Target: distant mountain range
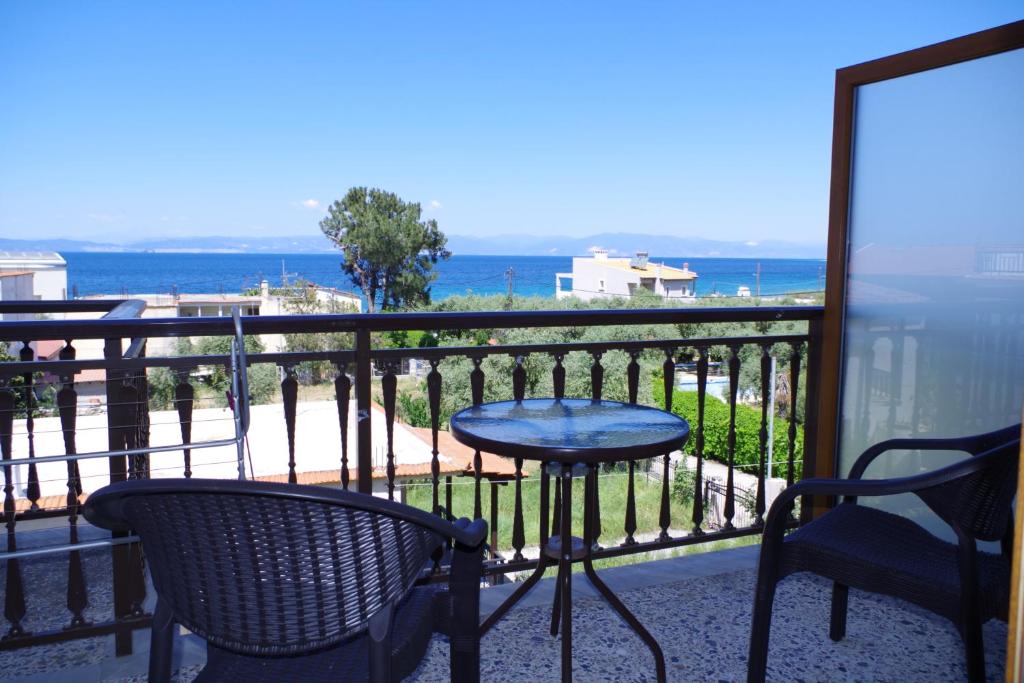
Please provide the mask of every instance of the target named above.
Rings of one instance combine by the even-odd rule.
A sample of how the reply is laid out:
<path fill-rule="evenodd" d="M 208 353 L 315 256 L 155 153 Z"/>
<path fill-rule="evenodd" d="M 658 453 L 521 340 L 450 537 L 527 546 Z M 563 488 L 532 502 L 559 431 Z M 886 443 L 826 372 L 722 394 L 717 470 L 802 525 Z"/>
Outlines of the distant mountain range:
<path fill-rule="evenodd" d="M 118 252 L 259 253 L 329 253 L 336 249 L 323 235 L 289 237 L 231 237 L 223 236 L 170 238 L 119 243 L 63 239 L 52 239 L 30 240 L 0 238 L 0 250 L 46 250 L 76 252 Z"/>
<path fill-rule="evenodd" d="M 612 255 L 631 255 L 640 250 L 660 257 L 791 258 L 825 258 L 825 244 L 807 244 L 775 240 L 751 242 L 715 240 L 695 237 L 684 237 L 623 233 L 603 233 L 580 238 L 557 236 L 505 235 L 482 238 L 449 234 L 448 247 L 455 254 L 585 256 L 595 247 L 606 249 Z"/>
<path fill-rule="evenodd" d="M 742 242 L 689 237 L 619 233 L 604 233 L 581 238 L 560 236 L 502 235 L 490 237 L 477 237 L 448 234 L 448 248 L 457 255 L 572 256 L 586 255 L 594 247 L 606 248 L 612 255 L 630 255 L 637 251 L 645 251 L 659 256 L 744 258 L 825 258 L 825 245 L 771 240 Z M 336 249 L 325 237 L 316 235 L 273 237 L 186 237 L 136 241 L 118 244 L 67 239 L 22 240 L 0 238 L 0 250 L 37 250 L 101 252 L 195 252 L 228 253 L 330 253 Z"/>

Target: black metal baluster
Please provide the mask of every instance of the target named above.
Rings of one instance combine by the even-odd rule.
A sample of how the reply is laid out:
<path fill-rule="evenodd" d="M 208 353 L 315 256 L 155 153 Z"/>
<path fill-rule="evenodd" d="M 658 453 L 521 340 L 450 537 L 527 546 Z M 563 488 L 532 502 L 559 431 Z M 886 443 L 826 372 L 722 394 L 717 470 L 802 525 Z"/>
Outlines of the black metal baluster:
<path fill-rule="evenodd" d="M 132 450 L 139 447 L 139 433 L 137 428 L 139 417 L 139 394 L 131 375 L 125 375 L 117 389 L 118 400 L 120 404 L 119 421 L 118 428 L 121 432 L 121 438 L 126 450 Z M 136 456 L 129 456 L 127 463 L 127 479 L 139 479 Z"/>
<path fill-rule="evenodd" d="M 553 388 L 554 398 L 559 399 L 564 398 L 565 390 L 565 382 L 566 372 L 563 365 L 564 353 L 554 353 L 555 365 L 552 371 Z"/>
<path fill-rule="evenodd" d="M 32 511 L 39 511 L 40 487 L 36 464 L 34 462 L 35 455 L 34 438 L 34 414 L 35 406 L 34 383 L 34 373 L 29 372 L 22 375 L 25 397 L 26 425 L 29 463 L 28 468 L 28 479 L 26 493 Z M 25 341 L 19 355 L 22 362 L 31 362 L 36 358 L 29 341 Z"/>
<path fill-rule="evenodd" d="M 801 359 L 801 350 L 802 344 L 794 341 L 791 345 L 790 364 L 790 388 L 789 425 L 787 438 L 788 446 L 787 479 L 787 486 L 793 485 L 797 434 L 797 416 L 798 394 Z"/>
<path fill-rule="evenodd" d="M 730 354 L 728 362 L 730 386 L 729 405 L 730 414 L 727 446 L 728 450 L 727 477 L 726 495 L 724 507 L 724 516 L 725 520 L 723 528 L 727 530 L 734 529 L 733 520 L 735 513 L 734 471 L 735 463 L 736 427 L 736 416 L 740 363 L 737 345 L 730 345 Z"/>
<path fill-rule="evenodd" d="M 592 399 L 599 402 L 602 398 L 603 390 L 603 385 L 604 369 L 601 363 L 603 352 L 597 351 L 591 352 L 593 360 L 591 367 L 591 377 Z"/>
<path fill-rule="evenodd" d="M 704 435 L 704 425 L 706 390 L 709 364 L 708 351 L 707 347 L 702 346 L 697 348 L 700 355 L 697 364 L 697 374 L 698 394 L 697 399 L 698 407 L 697 423 L 695 437 L 695 448 L 696 466 L 692 517 L 693 523 L 693 535 L 700 535 L 704 533 L 702 526 L 704 511 L 703 483 Z"/>
<path fill-rule="evenodd" d="M 12 437 L 16 400 L 14 391 L 5 385 L 0 390 L 0 450 L 4 464 L 4 510 L 7 534 L 7 551 L 12 552 L 17 551 L 16 534 L 16 512 L 14 496 Z M 26 605 L 19 559 L 8 559 L 6 565 L 6 573 L 4 613 L 9 625 L 5 639 L 26 635 L 22 623 L 26 613 Z"/>
<path fill-rule="evenodd" d="M 527 378 L 524 366 L 525 356 L 519 355 L 515 357 L 515 366 L 512 373 L 513 399 L 516 401 L 522 401 L 525 397 L 526 380 Z"/>
<path fill-rule="evenodd" d="M 395 476 L 396 470 L 394 448 L 394 423 L 396 412 L 397 380 L 396 371 L 400 361 L 391 361 L 384 363 L 384 373 L 381 379 L 383 405 L 385 414 L 386 442 L 386 472 L 388 496 L 389 500 L 394 500 Z"/>
<path fill-rule="evenodd" d="M 72 370 L 60 376 L 62 387 L 56 397 L 66 455 L 77 454 L 76 443 L 77 393 L 74 387 L 74 374 Z M 72 615 L 68 628 L 86 625 L 83 612 L 88 603 L 87 590 L 80 551 L 74 549 L 69 555 L 67 597 L 67 606 Z M 77 520 L 80 503 L 81 479 L 77 461 L 69 460 L 67 464 L 67 502 L 69 529 L 69 543 L 78 544 L 78 533 Z M 76 352 L 70 340 L 66 340 L 65 345 L 58 358 L 63 361 L 75 360 Z"/>
<path fill-rule="evenodd" d="M 104 340 L 105 378 L 105 394 L 107 410 L 108 451 L 123 451 L 126 447 L 125 428 L 128 418 L 120 397 L 120 387 L 125 378 L 123 370 L 118 369 L 122 360 L 123 340 L 119 338 L 108 338 Z M 118 620 L 132 616 L 134 599 L 132 583 L 133 557 L 129 544 L 119 544 L 111 547 L 114 619 Z M 115 455 L 108 458 L 110 484 L 128 479 L 128 468 L 125 455 Z M 132 631 L 126 627 L 115 631 L 115 655 L 120 656 L 132 653 Z M 123 538 L 129 534 L 125 531 L 115 531 L 111 533 L 112 538 Z"/>
<path fill-rule="evenodd" d="M 440 359 L 430 359 L 431 369 L 427 376 L 427 383 L 428 403 L 430 414 L 432 441 L 431 474 L 432 478 L 432 509 L 435 515 L 440 513 L 439 491 L 440 479 L 439 449 L 438 444 L 440 421 L 440 408 L 442 384 L 442 377 L 438 369 Z"/>
<path fill-rule="evenodd" d="M 339 423 L 341 446 L 340 481 L 344 490 L 349 490 L 350 476 L 348 464 L 348 431 L 350 398 L 352 382 L 345 370 L 345 362 L 340 362 L 336 364 L 337 372 L 334 382 Z"/>
<path fill-rule="evenodd" d="M 147 395 L 147 384 L 139 377 L 146 372 L 142 370 L 135 375 L 126 374 L 120 388 L 120 398 L 124 412 L 124 438 L 125 446 L 129 451 L 143 449 L 150 440 L 150 431 L 148 427 Z M 130 602 L 129 613 L 134 616 L 142 615 L 142 605 L 145 600 L 145 562 L 143 558 L 141 544 L 133 543 L 128 545 L 128 566 L 126 591 Z M 128 479 L 143 479 L 148 477 L 148 459 L 145 454 L 131 456 L 128 461 L 129 468 Z"/>
<path fill-rule="evenodd" d="M 628 546 L 637 544 L 634 535 L 637 529 L 635 493 L 635 460 L 629 459 L 628 464 L 627 495 L 624 528 L 626 535 L 623 545 Z M 629 404 L 637 404 L 640 369 L 638 361 L 640 351 L 634 350 L 630 352 L 630 362 L 627 367 L 627 381 Z"/>
<path fill-rule="evenodd" d="M 139 370 L 135 378 L 135 385 L 138 396 L 138 410 L 134 426 L 136 430 L 138 447 L 145 448 L 150 445 L 150 424 L 149 387 L 147 371 L 143 368 Z M 135 456 L 138 478 L 150 478 L 150 458 L 149 453 L 144 453 Z M 146 343 L 144 340 L 138 357 L 143 359 L 146 355 Z"/>
<path fill-rule="evenodd" d="M 761 422 L 759 432 L 759 456 L 757 489 L 755 503 L 755 514 L 754 527 L 763 527 L 766 502 L 766 476 L 770 478 L 771 473 L 766 473 L 768 444 L 768 429 L 769 407 L 771 400 L 770 391 L 772 382 L 771 371 L 772 366 L 770 352 L 771 344 L 761 344 L 760 374 L 761 384 Z"/>
<path fill-rule="evenodd" d="M 603 353 L 599 351 L 591 352 L 593 360 L 591 367 L 591 384 L 593 401 L 601 401 L 603 394 L 603 388 L 604 370 L 601 360 Z M 593 548 L 600 548 L 599 539 L 602 532 L 600 497 L 599 499 L 600 480 L 598 467 L 593 474 L 595 478 L 593 504 Z"/>
<path fill-rule="evenodd" d="M 298 383 L 294 365 L 287 365 L 283 367 L 285 376 L 280 385 L 285 419 L 288 444 L 288 469 L 288 483 L 297 483 L 295 455 L 295 437 Z"/>
<path fill-rule="evenodd" d="M 176 373 L 178 383 L 175 388 L 174 406 L 178 415 L 180 431 L 183 445 L 191 444 L 192 428 L 192 419 L 194 407 L 195 391 L 189 380 L 190 368 L 181 368 Z M 191 448 L 184 448 L 184 478 L 192 478 L 191 453 Z"/>
<path fill-rule="evenodd" d="M 446 475 L 445 480 L 445 508 L 448 514 L 454 516 L 453 509 L 453 477 L 450 475 Z"/>
<path fill-rule="evenodd" d="M 525 535 L 522 498 L 522 473 L 523 459 L 518 457 L 514 459 L 515 465 L 515 492 L 512 542 L 514 553 L 513 560 L 517 561 L 525 559 L 522 551 L 525 546 Z M 515 401 L 521 401 L 525 399 L 526 377 L 526 372 L 523 365 L 525 359 L 522 355 L 515 357 L 515 367 L 513 371 L 513 396 Z M 496 495 L 496 490 L 492 485 L 492 495 Z"/>
<path fill-rule="evenodd" d="M 121 405 L 120 420 L 123 444 L 128 451 L 143 448 L 148 445 L 148 430 L 143 430 L 145 410 L 141 404 L 145 388 L 141 383 L 138 376 L 126 374 L 118 388 L 118 399 Z M 140 543 L 130 543 L 127 548 L 126 570 L 123 575 L 125 596 L 128 601 L 128 615 L 139 616 L 143 614 L 143 605 L 146 595 L 144 559 Z M 144 465 L 147 459 L 145 455 L 134 455 L 129 457 L 127 479 L 144 479 L 148 473 Z"/>
<path fill-rule="evenodd" d="M 481 355 L 471 359 L 474 367 L 470 374 L 471 390 L 471 398 L 473 405 L 479 405 L 483 403 L 485 378 L 481 365 L 484 359 Z"/>
<path fill-rule="evenodd" d="M 552 371 L 553 389 L 555 399 L 560 399 L 564 398 L 565 390 L 565 382 L 566 372 L 563 364 L 564 358 L 564 354 L 560 353 L 554 353 L 555 364 Z M 551 535 L 557 535 L 560 516 L 560 510 L 561 488 L 558 486 L 554 486 L 554 498 L 552 510 L 551 529 Z M 546 491 L 549 485 L 547 468 L 542 465 L 541 469 L 542 489 Z"/>
<path fill-rule="evenodd" d="M 498 551 L 499 521 L 499 487 L 505 484 L 496 481 L 490 480 L 490 530 L 490 553 L 492 559 L 496 559 L 499 555 Z"/>
<path fill-rule="evenodd" d="M 662 488 L 660 506 L 659 525 L 661 529 L 659 536 L 659 541 L 666 541 L 670 539 L 669 530 L 671 523 L 670 492 L 669 474 L 670 470 L 670 453 L 666 453 L 663 457 Z M 675 380 L 675 366 L 674 355 L 675 349 L 667 347 L 664 351 L 666 356 L 663 366 L 663 381 L 665 410 L 671 412 Z"/>
<path fill-rule="evenodd" d="M 483 403 L 485 375 L 481 367 L 483 356 L 471 358 L 474 368 L 471 373 L 471 392 L 473 405 L 479 405 Z M 482 500 L 481 493 L 482 459 L 481 452 L 476 450 L 474 456 L 474 519 L 482 519 Z"/>

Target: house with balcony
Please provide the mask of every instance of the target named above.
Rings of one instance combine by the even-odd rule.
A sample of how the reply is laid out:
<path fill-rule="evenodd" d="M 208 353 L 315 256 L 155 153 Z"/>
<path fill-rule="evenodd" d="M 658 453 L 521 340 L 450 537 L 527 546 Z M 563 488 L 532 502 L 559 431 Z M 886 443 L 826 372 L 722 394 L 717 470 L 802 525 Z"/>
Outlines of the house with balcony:
<path fill-rule="evenodd" d="M 293 315 L 297 312 L 295 304 L 297 293 L 294 288 L 279 290 L 272 289 L 264 279 L 257 290 L 239 294 L 210 293 L 135 294 L 130 297 L 145 304 L 141 314 L 142 318 L 165 318 L 230 317 L 233 309 L 237 308 L 242 316 L 272 316 Z M 362 299 L 354 293 L 307 282 L 301 296 L 313 303 L 321 311 L 334 313 L 362 311 Z M 275 333 L 259 335 L 266 349 L 282 350 L 285 344 L 284 335 Z M 173 340 L 152 340 L 150 353 L 162 354 L 171 353 L 173 349 Z M 123 298 L 116 295 L 91 295 L 81 298 L 85 301 L 118 302 Z M 101 351 L 94 343 L 79 351 L 101 357 Z M 93 316 L 92 311 L 79 314 L 65 314 L 81 318 Z"/>
<path fill-rule="evenodd" d="M 0 365 L 0 434 L 6 535 L 0 675 L 22 681 L 170 679 L 190 680 L 203 669 L 246 658 L 288 670 L 276 680 L 329 679 L 311 668 L 372 629 L 356 669 L 360 676 L 402 663 L 413 682 L 448 680 L 454 663 L 464 667 L 454 680 L 827 681 L 1019 681 L 1024 670 L 1024 516 L 1013 520 L 1012 499 L 1020 500 L 1020 423 L 1024 401 L 1024 291 L 1020 195 L 1008 180 L 1024 177 L 1023 143 L 1024 21 L 839 70 L 836 74 L 826 296 L 824 306 L 754 306 L 351 314 L 144 317 L 144 300 L 0 301 L 0 314 L 34 307 L 52 318 L 0 322 L 0 340 L 25 352 Z M 569 405 L 605 408 L 611 388 L 626 396 L 614 409 L 639 412 L 640 383 L 658 379 L 657 418 L 672 420 L 673 445 L 629 461 L 573 462 L 573 447 L 614 448 L 606 443 L 552 444 L 532 471 L 520 451 L 465 443 L 454 428 L 447 399 L 464 387 L 467 415 L 502 402 L 509 417 L 480 422 L 531 438 L 517 412 L 533 397 L 563 426 Z M 313 352 L 270 351 L 247 356 L 247 365 L 280 368 L 280 401 L 249 412 L 240 387 L 235 442 L 210 441 L 188 370 L 196 365 L 227 366 L 238 383 L 246 375 L 238 354 L 183 358 L 150 352 L 165 340 L 193 336 L 240 337 L 294 333 L 347 333 L 351 346 Z M 158 524 L 118 527 L 96 513 L 83 518 L 81 503 L 101 497 L 95 485 L 121 482 L 125 497 L 162 479 L 208 494 L 197 507 L 165 494 Z M 296 650 L 269 656 L 258 647 L 206 643 L 199 628 L 178 629 L 183 609 L 155 594 L 172 584 L 198 621 L 235 621 L 267 650 L 297 641 Z M 495 343 L 404 349 L 379 343 L 383 333 L 426 330 L 473 331 Z M 427 360 L 418 433 L 400 429 L 404 390 L 395 374 L 408 356 Z M 411 603 L 449 635 L 427 633 L 422 659 L 393 653 L 390 637 L 410 625 L 397 610 Z M 329 397 L 303 413 L 294 368 L 306 362 L 330 363 L 335 372 Z M 79 420 L 76 375 L 83 369 L 104 372 L 108 410 L 94 420 Z M 773 360 L 785 363 L 787 425 L 770 462 L 768 444 Z M 387 590 L 448 586 L 433 603 L 378 596 L 388 564 L 411 557 Z M 513 343 L 495 331 L 603 328 L 615 334 Z M 152 410 L 146 382 L 151 367 L 175 372 L 173 410 Z M 414 552 L 429 534 L 400 534 L 395 519 L 452 532 L 453 542 Z M 340 635 L 341 603 L 366 611 L 366 591 L 385 606 Z M 42 421 L 33 398 L 39 376 L 52 378 L 57 410 Z M 361 567 L 339 561 L 397 539 L 402 549 Z M 759 410 L 737 419 L 737 385 L 742 376 L 759 395 Z M 709 369 L 716 361 L 730 379 L 723 406 L 709 401 Z M 361 541 L 334 514 L 347 504 L 378 536 Z M 415 513 L 400 503 L 407 474 L 428 492 Z M 334 474 L 351 498 L 300 486 Z M 175 544 L 193 549 L 169 572 L 152 571 Z M 692 393 L 671 391 L 679 364 L 693 369 Z M 283 480 L 271 497 L 300 504 L 270 508 L 259 478 Z M 647 421 L 616 423 L 616 438 L 635 439 Z M 246 434 L 261 439 L 260 471 L 247 459 Z M 197 451 L 213 442 L 226 462 L 201 463 Z M 262 593 L 288 582 L 275 596 L 299 606 L 288 611 Z M 651 339 L 652 325 L 680 330 L 678 337 Z M 488 481 L 485 454 L 497 459 L 500 481 Z M 415 445 L 415 470 L 402 470 L 401 453 Z M 214 556 L 233 571 L 207 572 L 202 562 Z M 80 357 L 82 343 L 100 345 L 100 357 Z M 334 629 L 310 645 L 305 628 Z M 213 478 L 190 477 L 200 464 L 211 467 Z M 607 272 L 651 269 L 638 261 Z M 217 489 L 238 470 L 246 480 Z M 721 324 L 746 326 L 722 337 Z"/>
<path fill-rule="evenodd" d="M 696 281 L 699 275 L 689 269 L 689 264 L 684 262 L 681 269 L 661 263 L 651 263 L 647 252 L 638 252 L 631 258 L 609 257 L 607 250 L 594 248 L 591 257 L 574 257 L 572 273 L 556 273 L 556 298 L 576 297 L 586 301 L 603 298 L 635 296 L 642 289 L 669 300 L 694 300 L 696 296 Z M 571 279 L 571 289 L 563 289 L 563 281 L 567 279 Z"/>

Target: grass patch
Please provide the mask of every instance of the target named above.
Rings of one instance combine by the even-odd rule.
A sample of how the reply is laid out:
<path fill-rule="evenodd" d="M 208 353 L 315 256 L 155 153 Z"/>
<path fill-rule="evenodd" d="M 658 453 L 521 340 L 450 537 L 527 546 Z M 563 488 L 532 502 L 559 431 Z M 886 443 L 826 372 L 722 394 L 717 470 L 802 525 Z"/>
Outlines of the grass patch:
<path fill-rule="evenodd" d="M 611 472 L 599 476 L 599 493 L 602 532 L 600 540 L 606 543 L 614 542 L 625 536 L 624 527 L 628 477 L 624 472 Z M 635 479 L 637 534 L 660 531 L 659 521 L 662 487 L 661 481 L 649 477 L 638 470 Z M 540 476 L 535 472 L 522 480 L 522 496 L 524 532 L 527 547 L 539 545 Z M 503 552 L 511 550 L 515 502 L 515 483 L 510 481 L 507 485 L 498 487 L 498 549 Z M 474 509 L 474 481 L 468 477 L 456 477 L 453 482 L 453 496 L 452 513 L 457 517 L 472 517 Z M 431 485 L 429 481 L 422 483 L 408 485 L 406 503 L 430 511 L 432 504 Z M 574 535 L 582 536 L 583 478 L 574 479 L 572 499 Z M 671 500 L 670 509 L 673 528 L 690 528 L 692 514 L 690 505 Z M 482 515 L 490 524 L 490 487 L 484 479 L 481 486 Z M 445 499 L 443 479 L 439 493 L 442 506 Z M 550 497 L 553 506 L 553 484 Z"/>

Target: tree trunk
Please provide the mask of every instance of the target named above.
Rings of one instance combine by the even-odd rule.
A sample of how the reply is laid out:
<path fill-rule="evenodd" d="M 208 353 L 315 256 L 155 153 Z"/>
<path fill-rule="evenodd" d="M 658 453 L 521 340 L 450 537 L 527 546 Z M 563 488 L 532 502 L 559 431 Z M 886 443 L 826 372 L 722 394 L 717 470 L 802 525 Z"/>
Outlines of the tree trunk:
<path fill-rule="evenodd" d="M 364 280 L 360 289 L 367 295 L 367 312 L 372 314 L 376 312 L 376 289 L 371 287 Z"/>

